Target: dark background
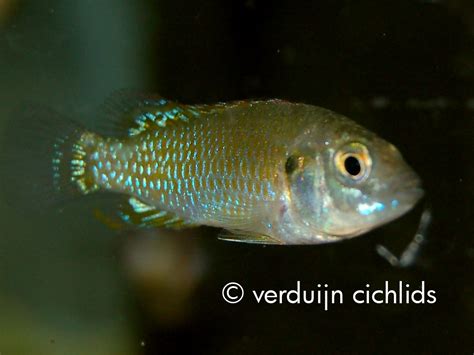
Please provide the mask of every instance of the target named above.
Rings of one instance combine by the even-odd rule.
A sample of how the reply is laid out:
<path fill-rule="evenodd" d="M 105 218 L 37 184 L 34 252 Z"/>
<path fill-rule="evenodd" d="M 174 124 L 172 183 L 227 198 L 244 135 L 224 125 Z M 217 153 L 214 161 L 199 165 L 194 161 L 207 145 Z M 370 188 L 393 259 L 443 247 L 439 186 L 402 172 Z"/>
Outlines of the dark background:
<path fill-rule="evenodd" d="M 434 214 L 427 241 L 415 265 L 407 269 L 394 268 L 375 253 L 375 244 L 382 243 L 399 253 L 415 234 L 422 209 L 422 205 L 395 222 L 348 242 L 317 246 L 268 247 L 218 242 L 216 230 L 207 228 L 164 237 L 165 232 L 116 235 L 91 217 L 94 201 L 81 201 L 59 213 L 23 213 L 1 205 L 0 264 L 0 352 L 15 354 L 86 354 L 179 353 L 192 348 L 192 353 L 218 354 L 305 353 L 468 353 L 474 352 L 473 212 L 474 54 L 474 4 L 471 0 L 381 1 L 255 1 L 142 1 L 0 1 L 0 124 L 5 127 L 11 109 L 24 101 L 39 101 L 90 125 L 97 119 L 96 108 L 110 92 L 125 87 L 154 92 L 187 103 L 202 103 L 253 98 L 281 98 L 325 107 L 349 116 L 395 144 L 422 178 Z M 293 289 L 299 279 L 306 290 L 316 289 L 317 283 L 327 283 L 331 289 L 343 289 L 346 301 L 325 311 L 318 305 L 259 305 L 249 299 L 250 289 Z M 374 289 L 383 287 L 384 281 L 408 283 L 416 288 L 422 281 L 437 293 L 435 305 L 355 305 L 350 299 L 351 293 L 369 283 Z M 240 304 L 230 305 L 221 300 L 221 287 L 230 281 L 240 282 L 247 290 L 247 298 Z"/>

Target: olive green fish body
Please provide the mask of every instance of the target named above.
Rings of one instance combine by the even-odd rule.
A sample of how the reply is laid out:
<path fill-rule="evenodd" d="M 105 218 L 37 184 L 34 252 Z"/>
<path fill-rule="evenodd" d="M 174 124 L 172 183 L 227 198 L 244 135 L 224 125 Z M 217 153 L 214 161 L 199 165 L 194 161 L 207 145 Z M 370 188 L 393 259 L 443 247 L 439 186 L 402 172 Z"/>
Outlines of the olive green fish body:
<path fill-rule="evenodd" d="M 313 117 L 307 113 L 312 107 L 273 100 L 264 102 L 238 102 L 213 108 L 208 106 L 183 107 L 183 111 L 187 112 L 186 118 L 169 119 L 164 126 L 151 125 L 141 132 L 124 139 L 96 137 L 95 148 L 91 151 L 87 164 L 92 175 L 89 179 L 100 189 L 124 193 L 133 196 L 160 211 L 169 211 L 188 223 L 268 232 L 278 211 L 283 208 L 286 194 L 285 162 L 289 154 L 289 148 L 300 134 L 302 128 L 315 123 Z M 148 113 L 159 112 L 160 107 L 150 107 Z"/>
<path fill-rule="evenodd" d="M 31 161 L 22 165 L 33 168 L 35 178 L 22 182 L 19 188 L 24 189 L 29 184 L 33 199 L 41 200 L 37 186 L 42 171 L 48 179 L 42 183 L 48 196 L 55 194 L 73 196 L 102 192 L 112 192 L 126 197 L 125 203 L 117 207 L 117 214 L 122 222 L 132 225 L 181 227 L 203 225 L 221 227 L 230 232 L 221 239 L 268 244 L 314 244 L 340 240 L 358 235 L 396 218 L 410 209 L 422 195 L 419 178 L 405 162 L 396 148 L 376 135 L 343 116 L 319 107 L 276 100 L 260 101 L 243 101 L 210 105 L 181 105 L 156 96 L 122 97 L 117 102 L 111 101 L 108 119 L 112 127 L 104 134 L 99 134 L 62 119 L 49 111 L 43 112 L 34 129 L 31 121 L 35 113 L 25 115 L 19 127 L 27 127 L 31 135 L 24 135 L 25 144 L 10 153 L 16 162 Z M 47 131 L 41 138 L 33 136 L 42 129 Z M 53 191 L 45 189 L 51 185 Z"/>

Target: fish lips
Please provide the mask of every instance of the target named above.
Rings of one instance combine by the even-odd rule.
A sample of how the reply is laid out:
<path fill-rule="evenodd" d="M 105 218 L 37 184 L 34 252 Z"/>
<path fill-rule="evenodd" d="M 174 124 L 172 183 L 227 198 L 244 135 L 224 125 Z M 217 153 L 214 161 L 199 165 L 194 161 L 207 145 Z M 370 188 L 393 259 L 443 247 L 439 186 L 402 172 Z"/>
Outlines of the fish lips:
<path fill-rule="evenodd" d="M 422 186 L 421 180 L 417 174 L 413 172 L 409 172 L 401 176 L 394 178 L 394 186 L 396 186 L 393 196 L 392 200 L 390 202 L 391 209 L 399 216 L 405 213 L 415 206 L 417 202 L 421 200 L 425 194 L 425 192 Z"/>

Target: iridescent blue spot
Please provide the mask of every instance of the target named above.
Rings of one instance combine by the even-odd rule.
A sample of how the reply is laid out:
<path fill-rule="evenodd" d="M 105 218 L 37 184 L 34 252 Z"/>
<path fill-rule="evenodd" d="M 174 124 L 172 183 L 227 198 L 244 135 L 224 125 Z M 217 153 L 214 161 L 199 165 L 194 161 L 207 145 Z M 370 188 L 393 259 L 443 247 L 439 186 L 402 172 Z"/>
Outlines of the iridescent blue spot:
<path fill-rule="evenodd" d="M 161 120 L 157 121 L 155 121 L 157 125 L 161 127 L 165 127 L 166 125 L 166 119 L 167 121 L 166 117 L 163 117 Z"/>
<path fill-rule="evenodd" d="M 135 178 L 135 185 L 138 189 L 140 186 L 140 182 L 138 178 Z"/>
<path fill-rule="evenodd" d="M 391 205 L 393 209 L 394 208 L 398 207 L 399 203 L 399 201 L 395 199 L 391 201 Z"/>
<path fill-rule="evenodd" d="M 358 208 L 357 208 L 360 214 L 366 216 L 371 214 L 375 212 L 380 212 L 384 210 L 385 208 L 384 204 L 383 204 L 379 202 L 375 202 L 371 204 L 362 203 L 364 204 L 359 204 Z"/>
<path fill-rule="evenodd" d="M 121 212 L 119 212 L 120 216 L 122 219 L 123 220 L 126 222 L 128 222 L 130 220 L 130 216 Z"/>

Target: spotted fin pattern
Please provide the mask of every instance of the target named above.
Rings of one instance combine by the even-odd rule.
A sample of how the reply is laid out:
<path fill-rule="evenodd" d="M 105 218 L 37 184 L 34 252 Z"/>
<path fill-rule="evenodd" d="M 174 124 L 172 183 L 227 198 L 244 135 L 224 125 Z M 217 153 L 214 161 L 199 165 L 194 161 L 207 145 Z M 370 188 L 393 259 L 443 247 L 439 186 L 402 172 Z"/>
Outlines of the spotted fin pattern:
<path fill-rule="evenodd" d="M 193 227 L 193 224 L 185 221 L 178 217 L 174 214 L 166 211 L 161 211 L 152 206 L 148 205 L 136 198 L 132 197 L 128 199 L 128 203 L 120 206 L 119 215 L 122 220 L 128 224 L 130 224 L 141 227 L 158 227 L 181 228 Z"/>
<path fill-rule="evenodd" d="M 106 100 L 101 109 L 102 113 L 107 118 L 103 120 L 105 126 L 99 127 L 104 135 L 119 137 L 137 135 L 151 128 L 164 127 L 175 121 L 182 121 L 187 122 L 193 118 L 199 117 L 200 113 L 197 106 L 182 105 L 178 103 L 166 99 L 158 95 L 147 95 L 127 90 L 120 90 L 113 94 Z"/>

